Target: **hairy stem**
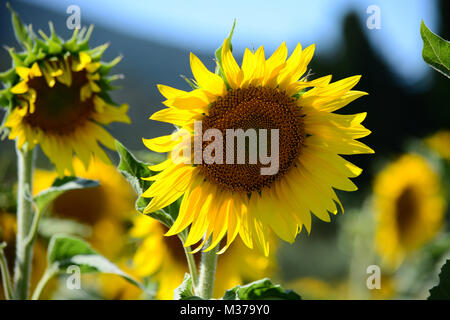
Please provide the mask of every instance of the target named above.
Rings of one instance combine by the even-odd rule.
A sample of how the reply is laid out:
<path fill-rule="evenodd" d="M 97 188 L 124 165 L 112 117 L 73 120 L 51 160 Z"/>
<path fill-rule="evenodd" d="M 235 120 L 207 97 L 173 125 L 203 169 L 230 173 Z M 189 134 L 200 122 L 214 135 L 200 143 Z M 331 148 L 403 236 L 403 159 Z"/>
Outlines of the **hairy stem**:
<path fill-rule="evenodd" d="M 213 297 L 213 293 L 215 276 L 217 261 L 217 257 L 218 246 L 207 252 L 203 252 L 201 257 L 200 270 L 199 283 L 196 292 L 201 298 L 206 299 L 210 299 Z M 205 246 L 206 248 L 210 246 L 212 241 L 212 237 L 206 241 Z"/>
<path fill-rule="evenodd" d="M 5 297 L 8 301 L 9 300 L 11 299 L 13 294 L 11 280 L 9 270 L 3 249 L 6 247 L 6 243 L 0 243 L 0 269 L 2 276 L 2 281 L 4 289 Z"/>
<path fill-rule="evenodd" d="M 31 270 L 31 264 L 33 253 L 33 247 L 34 241 L 27 241 L 33 219 L 32 200 L 31 192 L 33 183 L 34 155 L 33 150 L 29 150 L 26 143 L 23 149 L 16 147 L 18 166 L 17 214 L 17 227 L 16 250 L 16 256 L 14 274 L 14 299 L 28 299 L 29 286 Z"/>

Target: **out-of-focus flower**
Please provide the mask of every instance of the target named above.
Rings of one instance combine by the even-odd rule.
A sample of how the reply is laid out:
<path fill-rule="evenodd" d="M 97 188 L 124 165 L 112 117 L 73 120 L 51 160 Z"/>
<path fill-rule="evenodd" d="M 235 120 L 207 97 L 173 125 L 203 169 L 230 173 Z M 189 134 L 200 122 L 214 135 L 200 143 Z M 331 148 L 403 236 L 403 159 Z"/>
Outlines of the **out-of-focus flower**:
<path fill-rule="evenodd" d="M 450 131 L 446 130 L 442 130 L 425 139 L 425 143 L 433 150 L 439 154 L 442 158 L 446 160 L 450 160 Z"/>
<path fill-rule="evenodd" d="M 134 207 L 135 195 L 129 184 L 115 168 L 97 159 L 92 160 L 87 171 L 81 161 L 75 158 L 73 164 L 76 176 L 99 181 L 99 187 L 68 191 L 57 198 L 51 205 L 49 209 L 52 214 L 58 217 L 70 219 L 91 226 L 92 232 L 88 240 L 95 249 L 108 258 L 115 259 L 119 252 L 124 248 L 126 232 L 124 222 L 132 218 L 136 211 Z M 33 193 L 35 194 L 51 186 L 57 176 L 56 172 L 41 170 L 36 170 L 34 180 L 34 188 Z"/>
<path fill-rule="evenodd" d="M 117 107 L 108 95 L 108 91 L 113 89 L 111 82 L 118 77 L 107 75 L 120 58 L 106 64 L 99 61 L 107 45 L 91 49 L 88 44 L 92 29 L 87 32 L 76 29 L 71 39 L 65 42 L 57 36 L 50 22 L 50 37 L 41 32 L 42 39 L 38 38 L 31 29 L 23 26 L 15 13 L 12 11 L 15 30 L 20 42 L 26 51 L 17 53 L 12 47 L 9 51 L 13 61 L 13 68 L 0 76 L 0 80 L 7 87 L 0 92 L 0 104 L 7 108 L 4 127 L 9 129 L 9 139 L 16 139 L 18 147 L 22 148 L 25 142 L 30 150 L 39 144 L 45 154 L 55 166 L 60 177 L 67 173 L 73 174 L 72 158 L 75 153 L 87 168 L 91 158 L 95 157 L 109 164 L 110 160 L 99 144 L 115 150 L 114 139 L 104 127 L 113 122 L 130 122 L 127 113 L 128 108 L 127 104 Z"/>
<path fill-rule="evenodd" d="M 104 299 L 109 300 L 137 300 L 144 297 L 144 293 L 142 289 L 133 284 L 121 277 L 117 275 L 104 274 L 100 274 L 99 277 L 100 282 L 99 283 L 102 294 Z M 128 264 L 119 262 L 117 264 L 121 270 L 125 272 L 129 275 L 133 277 L 137 280 L 142 280 L 136 275 L 136 271 L 126 265 Z"/>
<path fill-rule="evenodd" d="M 347 300 L 352 299 L 387 300 L 392 299 L 395 295 L 395 280 L 390 276 L 381 276 L 380 285 L 380 289 L 374 288 L 370 289 L 365 286 L 365 283 L 359 283 L 362 287 L 358 290 L 364 290 L 361 295 L 352 291 L 351 285 L 348 279 L 339 281 L 326 281 L 318 278 L 310 277 L 301 278 L 290 283 L 289 287 L 301 294 L 302 298 L 310 300 L 312 299 L 317 300 Z"/>
<path fill-rule="evenodd" d="M 157 299 L 173 299 L 174 290 L 182 283 L 185 273 L 189 271 L 182 243 L 176 236 L 164 237 L 167 228 L 153 218 L 142 215 L 134 219 L 134 225 L 130 232 L 131 237 L 142 239 L 133 260 L 133 268 L 140 277 L 150 276 L 158 284 Z M 277 248 L 275 241 L 271 241 L 275 251 L 267 257 L 257 251 L 248 249 L 241 241 L 236 241 L 225 254 L 219 255 L 214 287 L 214 297 L 222 297 L 226 290 L 236 285 L 266 277 L 271 277 L 276 267 L 274 254 Z M 196 253 L 194 257 L 198 264 L 200 260 L 200 254 Z"/>
<path fill-rule="evenodd" d="M 433 238 L 442 226 L 445 207 L 445 199 L 441 194 L 439 178 L 423 157 L 413 154 L 406 154 L 387 166 L 376 178 L 374 188 L 375 195 L 376 237 L 377 250 L 387 264 L 393 267 L 397 267 L 407 254 L 420 247 Z"/>
<path fill-rule="evenodd" d="M 289 284 L 289 287 L 300 294 L 303 299 L 314 300 L 336 300 L 348 299 L 348 295 L 349 291 L 348 284 L 344 282 L 334 283 L 330 283 L 320 279 L 312 277 L 305 277 L 294 281 Z"/>

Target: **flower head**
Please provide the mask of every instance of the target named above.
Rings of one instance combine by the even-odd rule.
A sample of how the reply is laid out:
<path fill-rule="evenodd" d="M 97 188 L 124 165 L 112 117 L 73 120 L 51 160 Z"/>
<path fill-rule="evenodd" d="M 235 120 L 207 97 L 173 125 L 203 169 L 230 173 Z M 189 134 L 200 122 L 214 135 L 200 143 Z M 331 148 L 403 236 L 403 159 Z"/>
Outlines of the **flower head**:
<path fill-rule="evenodd" d="M 190 63 L 194 79 L 194 90 L 188 92 L 162 85 L 157 86 L 166 99 L 163 103 L 168 107 L 153 114 L 150 119 L 171 123 L 181 128 L 173 134 L 151 139 L 144 139 L 144 144 L 150 149 L 157 152 L 175 152 L 193 149 L 194 163 L 181 163 L 170 156 L 165 162 L 150 168 L 162 172 L 147 179 L 155 181 L 142 196 L 152 198 L 145 212 L 149 213 L 164 207 L 183 196 L 180 211 L 177 220 L 166 235 L 174 235 L 191 225 L 185 246 L 196 244 L 202 237 L 206 240 L 212 235 L 212 244 L 205 251 L 217 246 L 226 233 L 227 241 L 220 253 L 226 250 L 238 234 L 249 248 L 258 247 L 267 255 L 269 251 L 269 231 L 274 231 L 281 239 L 292 243 L 304 226 L 309 231 L 311 227 L 311 211 L 323 221 L 330 221 L 329 213 L 337 214 L 340 203 L 333 188 L 349 191 L 358 189 L 348 178 L 357 176 L 363 171 L 340 156 L 363 153 L 373 153 L 372 149 L 355 139 L 367 136 L 371 132 L 361 125 L 367 114 L 345 115 L 331 113 L 367 93 L 351 89 L 359 82 L 359 75 L 331 83 L 331 75 L 309 81 L 309 76 L 304 76 L 314 51 L 314 44 L 304 49 L 299 43 L 289 58 L 287 48 L 284 42 L 267 60 L 262 46 L 255 51 L 245 50 L 242 65 L 238 65 L 231 51 L 230 39 L 226 38 L 217 55 L 217 73 L 210 72 L 194 54 L 190 54 Z M 277 156 L 277 169 L 267 175 L 267 160 L 260 158 L 253 162 L 237 163 L 233 161 L 238 150 L 231 147 L 231 164 L 217 153 L 218 147 L 227 148 L 228 140 L 219 138 L 227 135 L 229 129 L 254 130 L 256 135 L 276 138 L 252 150 L 271 149 L 271 157 Z M 180 146 L 180 131 L 187 132 L 195 142 L 198 137 L 203 138 L 200 149 L 193 143 L 187 147 Z M 201 121 L 202 131 L 196 133 L 196 121 Z M 242 149 L 250 154 L 252 147 L 247 143 Z M 208 132 L 214 132 L 214 139 L 206 136 Z M 209 154 L 216 161 L 209 161 L 205 155 Z M 198 158 L 205 161 L 195 163 Z M 202 248 L 204 241 L 197 248 Z"/>
<path fill-rule="evenodd" d="M 26 48 L 24 52 L 17 53 L 13 48 L 8 49 L 13 61 L 12 69 L 0 75 L 0 79 L 6 86 L 0 93 L 0 104 L 7 108 L 3 126 L 9 130 L 9 139 L 16 139 L 19 149 L 26 145 L 30 150 L 39 144 L 48 158 L 53 162 L 59 175 L 63 176 L 67 171 L 73 175 L 72 158 L 75 153 L 87 167 L 92 157 L 96 157 L 109 164 L 109 159 L 99 144 L 114 150 L 114 139 L 103 127 L 113 122 L 130 122 L 126 113 L 128 108 L 126 104 L 117 107 L 107 94 L 112 88 L 110 82 L 118 77 L 107 76 L 110 70 L 120 59 L 116 59 L 107 64 L 99 62 L 107 44 L 90 50 L 88 43 L 92 30 L 92 26 L 88 31 L 76 29 L 71 39 L 65 42 L 57 36 L 50 22 L 50 37 L 40 30 L 41 39 L 37 37 L 31 29 L 23 26 L 16 14 L 12 11 L 14 25 L 18 41 Z"/>
<path fill-rule="evenodd" d="M 445 201 L 441 193 L 439 179 L 437 175 L 426 161 L 418 155 L 412 154 L 407 154 L 390 164 L 377 176 L 374 187 L 375 195 L 375 205 L 377 222 L 376 239 L 378 252 L 390 266 L 395 267 L 401 263 L 406 255 L 419 248 L 434 237 L 442 225 L 445 206 Z"/>

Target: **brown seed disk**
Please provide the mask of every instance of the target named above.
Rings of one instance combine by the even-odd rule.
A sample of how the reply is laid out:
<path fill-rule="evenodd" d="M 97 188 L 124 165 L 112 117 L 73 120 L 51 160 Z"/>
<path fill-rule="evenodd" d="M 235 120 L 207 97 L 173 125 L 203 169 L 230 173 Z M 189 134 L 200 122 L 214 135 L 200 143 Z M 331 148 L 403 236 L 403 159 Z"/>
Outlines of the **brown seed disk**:
<path fill-rule="evenodd" d="M 417 197 L 416 192 L 413 188 L 409 187 L 402 191 L 402 192 L 398 198 L 396 204 L 396 221 L 399 232 L 400 237 L 404 237 L 407 236 L 407 233 L 413 223 L 418 217 L 418 210 L 419 204 L 417 200 L 418 196 Z"/>
<path fill-rule="evenodd" d="M 28 84 L 30 88 L 36 90 L 35 112 L 27 114 L 24 118 L 24 122 L 32 127 L 39 128 L 48 133 L 53 133 L 62 135 L 71 133 L 85 123 L 90 117 L 95 108 L 92 98 L 88 98 L 84 101 L 81 101 L 80 96 L 81 88 L 88 83 L 87 74 L 85 70 L 78 72 L 72 72 L 72 83 L 69 87 L 57 81 L 52 88 L 49 87 L 44 77 L 40 77 L 31 79 Z"/>
<path fill-rule="evenodd" d="M 204 117 L 202 123 L 203 132 L 209 129 L 217 129 L 222 132 L 223 140 L 223 164 L 216 163 L 210 164 L 203 163 L 198 165 L 206 180 L 226 190 L 249 193 L 261 190 L 269 186 L 277 179 L 284 175 L 294 163 L 301 151 L 305 136 L 303 117 L 300 108 L 294 99 L 276 89 L 260 87 L 251 87 L 244 89 L 230 90 L 225 96 L 219 98 L 211 104 L 209 114 Z M 248 152 L 246 152 L 246 164 L 237 164 L 235 159 L 234 164 L 226 164 L 226 129 L 255 129 L 258 134 L 258 129 L 268 129 L 268 153 L 270 157 L 271 144 L 270 129 L 279 129 L 279 171 L 273 175 L 262 175 L 260 168 L 270 166 L 270 164 L 262 164 L 258 156 L 257 163 L 251 165 L 248 161 Z M 209 145 L 212 141 L 203 141 L 203 150 Z M 246 139 L 246 150 L 248 150 L 248 139 Z M 237 147 L 235 142 L 235 158 L 237 153 Z"/>

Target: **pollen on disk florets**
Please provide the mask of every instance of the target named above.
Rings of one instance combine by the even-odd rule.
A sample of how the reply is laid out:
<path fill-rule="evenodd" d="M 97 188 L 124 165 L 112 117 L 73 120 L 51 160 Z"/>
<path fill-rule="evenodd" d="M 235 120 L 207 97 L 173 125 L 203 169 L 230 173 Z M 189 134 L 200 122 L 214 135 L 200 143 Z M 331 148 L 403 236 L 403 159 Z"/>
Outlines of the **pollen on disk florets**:
<path fill-rule="evenodd" d="M 219 98 L 210 105 L 210 112 L 202 120 L 203 131 L 210 129 L 219 129 L 225 138 L 227 129 L 256 129 L 267 129 L 269 138 L 271 129 L 279 129 L 279 168 L 277 173 L 273 175 L 262 175 L 260 169 L 266 166 L 260 162 L 259 157 L 256 164 L 247 163 L 243 164 L 227 164 L 224 158 L 223 164 L 215 163 L 209 164 L 203 163 L 199 165 L 201 172 L 207 180 L 227 190 L 252 193 L 251 192 L 259 191 L 268 186 L 288 171 L 290 167 L 294 165 L 297 158 L 300 153 L 305 136 L 303 120 L 301 109 L 297 104 L 295 99 L 276 89 L 259 86 L 240 89 L 231 90 L 224 96 Z M 226 150 L 226 139 L 223 139 L 223 149 Z M 210 142 L 203 142 L 203 149 L 207 147 Z M 267 142 L 270 144 L 270 137 Z"/>

